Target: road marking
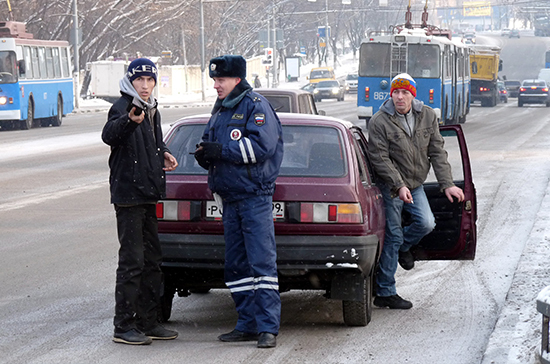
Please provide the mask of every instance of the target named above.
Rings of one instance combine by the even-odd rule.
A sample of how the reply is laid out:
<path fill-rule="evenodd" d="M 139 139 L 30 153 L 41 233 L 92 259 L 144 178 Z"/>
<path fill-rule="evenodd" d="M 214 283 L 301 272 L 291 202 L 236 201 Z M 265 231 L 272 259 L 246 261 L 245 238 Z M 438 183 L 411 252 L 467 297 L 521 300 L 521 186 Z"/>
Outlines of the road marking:
<path fill-rule="evenodd" d="M 0 211 L 7 211 L 25 208 L 32 205 L 36 205 L 41 203 L 66 197 L 95 190 L 104 187 L 108 185 L 108 180 L 99 182 L 80 186 L 64 190 L 25 198 L 15 202 L 0 204 Z"/>

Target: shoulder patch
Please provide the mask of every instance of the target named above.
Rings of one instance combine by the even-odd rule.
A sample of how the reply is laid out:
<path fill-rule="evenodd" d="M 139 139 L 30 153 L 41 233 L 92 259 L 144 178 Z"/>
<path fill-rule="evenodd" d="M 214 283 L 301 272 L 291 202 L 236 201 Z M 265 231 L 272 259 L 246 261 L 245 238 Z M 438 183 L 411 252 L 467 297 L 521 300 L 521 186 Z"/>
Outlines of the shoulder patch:
<path fill-rule="evenodd" d="M 261 113 L 257 113 L 255 114 L 254 115 L 254 121 L 255 125 L 260 126 L 264 125 L 265 123 L 265 114 Z"/>

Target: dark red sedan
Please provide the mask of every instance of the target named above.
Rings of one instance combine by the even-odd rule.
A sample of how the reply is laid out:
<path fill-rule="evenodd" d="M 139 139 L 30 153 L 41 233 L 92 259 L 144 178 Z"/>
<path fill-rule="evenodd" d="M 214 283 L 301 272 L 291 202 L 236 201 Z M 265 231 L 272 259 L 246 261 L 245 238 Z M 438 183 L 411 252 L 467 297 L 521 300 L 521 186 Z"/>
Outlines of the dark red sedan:
<path fill-rule="evenodd" d="M 371 320 L 373 277 L 384 239 L 385 218 L 381 194 L 370 168 L 366 152 L 367 140 L 361 129 L 348 122 L 324 116 L 280 113 L 279 117 L 283 126 L 284 156 L 273 199 L 273 217 L 275 224 L 280 292 L 296 289 L 320 290 L 326 292 L 326 297 L 343 301 L 343 319 L 348 326 L 365 326 Z M 167 199 L 158 203 L 159 234 L 163 251 L 162 268 L 166 278 L 161 314 L 166 321 L 170 316 L 174 294 L 186 296 L 194 292 L 206 292 L 213 288 L 226 288 L 223 277 L 224 257 L 224 245 L 222 217 L 207 185 L 207 171 L 201 168 L 191 154 L 200 140 L 210 115 L 188 117 L 177 121 L 166 135 L 166 143 L 179 162 L 178 169 L 167 174 Z M 451 204 L 440 191 L 437 183 L 429 182 L 425 185 L 437 223 L 435 231 L 424 239 L 414 253 L 417 259 L 474 259 L 476 243 L 476 201 L 466 146 L 460 126 L 453 125 L 440 128 L 450 140 L 457 153 L 449 151 L 454 171 L 459 168 L 456 184 L 465 190 L 466 200 L 460 204 Z"/>

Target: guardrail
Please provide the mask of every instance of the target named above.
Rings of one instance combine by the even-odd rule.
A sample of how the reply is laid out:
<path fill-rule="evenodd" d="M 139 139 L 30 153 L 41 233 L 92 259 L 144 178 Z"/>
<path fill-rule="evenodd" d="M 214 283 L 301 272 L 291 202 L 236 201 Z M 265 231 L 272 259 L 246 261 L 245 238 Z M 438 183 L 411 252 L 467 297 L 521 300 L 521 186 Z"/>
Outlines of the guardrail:
<path fill-rule="evenodd" d="M 550 312 L 550 286 L 546 286 L 539 294 L 537 298 L 537 309 L 542 315 L 542 330 L 541 351 L 541 355 L 540 359 L 542 364 L 550 364 L 550 353 L 549 342 L 550 330 L 549 326 Z"/>

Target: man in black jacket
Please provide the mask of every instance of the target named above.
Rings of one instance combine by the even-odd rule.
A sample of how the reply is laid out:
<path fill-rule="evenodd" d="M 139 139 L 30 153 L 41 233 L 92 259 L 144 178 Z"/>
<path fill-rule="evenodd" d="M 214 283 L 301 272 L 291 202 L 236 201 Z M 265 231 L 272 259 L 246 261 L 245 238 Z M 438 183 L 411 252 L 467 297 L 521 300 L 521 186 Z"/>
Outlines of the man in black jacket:
<path fill-rule="evenodd" d="M 121 96 L 111 107 L 102 135 L 102 140 L 112 148 L 109 160 L 111 202 L 115 207 L 120 248 L 116 280 L 114 330 L 113 342 L 137 345 L 151 344 L 152 339 L 167 340 L 176 338 L 178 333 L 164 328 L 158 324 L 157 315 L 162 284 L 161 263 L 161 249 L 158 237 L 158 224 L 156 214 L 156 202 L 165 195 L 165 171 L 174 170 L 178 164 L 177 160 L 171 155 L 162 138 L 161 120 L 152 92 L 157 82 L 157 69 L 154 63 L 148 59 L 140 58 L 130 63 L 127 73 L 120 82 Z"/>

